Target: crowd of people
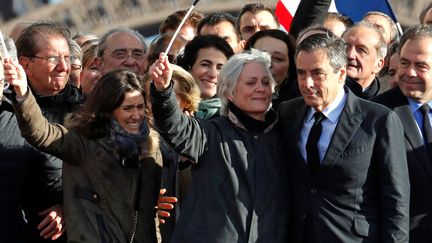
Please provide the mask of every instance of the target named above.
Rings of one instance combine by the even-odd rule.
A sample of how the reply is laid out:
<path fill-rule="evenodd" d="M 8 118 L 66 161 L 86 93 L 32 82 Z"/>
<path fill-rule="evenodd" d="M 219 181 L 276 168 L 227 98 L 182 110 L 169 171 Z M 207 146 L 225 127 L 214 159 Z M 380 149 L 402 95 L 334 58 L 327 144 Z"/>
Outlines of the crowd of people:
<path fill-rule="evenodd" d="M 222 11 L 206 15 L 194 10 L 180 30 L 178 36 L 173 35 L 188 10 L 179 10 L 168 16 L 159 28 L 160 36 L 148 46 L 140 32 L 124 27 L 114 28 L 99 36 L 87 32 L 71 33 L 69 29 L 51 21 L 25 22 L 8 35 L 0 47 L 0 194 L 0 242 L 28 243 L 51 242 L 126 243 L 163 242 L 184 243 L 219 242 L 257 243 L 384 242 L 426 243 L 432 241 L 432 65 L 432 3 L 421 12 L 419 24 L 400 33 L 393 19 L 381 12 L 368 12 L 357 24 L 340 13 L 328 13 L 331 0 L 301 0 L 289 32 L 281 30 L 273 9 L 260 3 L 247 3 L 236 17 Z M 171 38 L 175 38 L 169 52 L 164 53 Z"/>

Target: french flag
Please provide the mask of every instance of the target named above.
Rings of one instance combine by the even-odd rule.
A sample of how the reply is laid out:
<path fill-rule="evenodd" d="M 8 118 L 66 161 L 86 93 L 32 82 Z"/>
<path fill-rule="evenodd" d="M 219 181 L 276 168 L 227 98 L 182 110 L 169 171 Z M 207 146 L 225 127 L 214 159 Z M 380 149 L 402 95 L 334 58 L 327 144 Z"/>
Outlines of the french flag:
<path fill-rule="evenodd" d="M 349 16 L 355 23 L 361 20 L 367 12 L 372 11 L 379 11 L 389 15 L 397 24 L 398 22 L 394 13 L 388 0 L 364 0 L 358 1 L 336 0 L 332 0 L 329 10 L 329 12 L 338 12 L 344 15 Z M 293 17 L 301 0 L 278 0 L 275 11 L 275 13 L 280 23 L 285 30 L 289 31 Z"/>

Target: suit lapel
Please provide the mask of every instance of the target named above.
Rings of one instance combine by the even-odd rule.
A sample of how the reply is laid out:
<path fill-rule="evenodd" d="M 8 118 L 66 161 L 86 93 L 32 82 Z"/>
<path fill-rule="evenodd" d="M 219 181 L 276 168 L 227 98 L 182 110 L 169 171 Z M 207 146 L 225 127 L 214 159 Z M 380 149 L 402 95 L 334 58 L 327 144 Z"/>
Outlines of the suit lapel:
<path fill-rule="evenodd" d="M 362 112 L 361 108 L 355 100 L 360 99 L 354 95 L 351 91 L 349 91 L 346 103 L 344 109 L 343 109 L 336 127 L 331 140 L 322 164 L 323 165 L 319 175 L 319 180 L 325 175 L 325 171 L 332 168 L 340 159 L 341 156 L 345 149 L 360 126 L 363 120 L 361 116 Z"/>
<path fill-rule="evenodd" d="M 305 116 L 306 118 L 309 108 L 304 102 L 303 102 L 300 108 L 296 114 L 292 117 L 292 129 L 287 129 L 294 132 L 291 134 L 286 134 L 285 138 L 286 137 L 292 138 L 291 143 L 295 154 L 294 155 L 297 161 L 301 163 L 300 167 L 304 168 L 305 172 L 310 176 L 309 170 L 308 170 L 306 162 L 301 154 L 300 149 L 298 145 L 298 143 L 300 139 L 301 131 L 303 127 Z"/>
<path fill-rule="evenodd" d="M 411 146 L 418 157 L 419 162 L 427 172 L 432 180 L 432 168 L 431 161 L 427 153 L 422 137 L 420 136 L 417 124 L 410 108 L 408 102 L 406 98 L 402 93 L 398 93 L 401 103 L 392 110 L 397 114 L 401 121 L 404 129 L 404 134 L 408 142 Z"/>

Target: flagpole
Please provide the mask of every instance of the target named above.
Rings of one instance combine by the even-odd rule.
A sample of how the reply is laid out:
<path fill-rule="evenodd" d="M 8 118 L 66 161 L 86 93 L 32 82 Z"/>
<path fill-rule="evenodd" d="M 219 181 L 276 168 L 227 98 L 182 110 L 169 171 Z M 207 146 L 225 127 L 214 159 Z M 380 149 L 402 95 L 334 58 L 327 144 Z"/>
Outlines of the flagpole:
<path fill-rule="evenodd" d="M 198 2 L 200 0 L 195 0 L 189 9 L 186 14 L 183 18 L 181 22 L 177 28 L 170 41 L 165 51 L 165 54 L 168 55 L 168 53 L 170 50 L 180 30 L 183 26 L 185 22 Z"/>
<path fill-rule="evenodd" d="M 396 16 L 396 15 L 393 10 L 391 3 L 390 4 L 389 0 L 385 0 L 389 8 L 390 12 L 392 16 L 396 21 L 395 21 L 400 35 L 403 35 L 403 31 L 401 26 Z"/>

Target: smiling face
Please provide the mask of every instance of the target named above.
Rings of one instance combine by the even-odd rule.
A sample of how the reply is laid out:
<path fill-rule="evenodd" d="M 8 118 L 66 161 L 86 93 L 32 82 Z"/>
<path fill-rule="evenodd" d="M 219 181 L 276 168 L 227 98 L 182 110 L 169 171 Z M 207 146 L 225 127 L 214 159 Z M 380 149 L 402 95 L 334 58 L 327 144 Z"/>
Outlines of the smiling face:
<path fill-rule="evenodd" d="M 191 74 L 197 82 L 199 86 L 201 93 L 201 98 L 206 99 L 212 98 L 216 95 L 217 91 L 217 80 L 221 66 L 227 62 L 227 58 L 224 53 L 215 48 L 211 47 L 209 48 L 203 48 L 198 51 L 196 60 L 192 67 L 190 71 Z"/>
<path fill-rule="evenodd" d="M 400 53 L 400 59 L 398 73 L 399 85 L 404 95 L 414 100 L 419 103 L 429 102 L 432 98 L 432 38 L 425 37 L 417 40 L 408 40 L 403 46 Z"/>
<path fill-rule="evenodd" d="M 127 132 L 133 134 L 139 134 L 140 128 L 141 123 L 144 121 L 145 113 L 144 98 L 142 94 L 138 91 L 129 92 L 125 93 L 125 95 L 123 103 L 113 111 L 113 116 L 122 128 Z"/>
<path fill-rule="evenodd" d="M 301 51 L 297 54 L 296 62 L 298 77 L 298 83 L 300 91 L 307 105 L 313 107 L 316 111 L 321 111 L 328 107 L 342 89 L 346 78 L 345 74 L 346 72 L 345 67 L 343 67 L 335 73 L 335 71 L 329 62 L 329 60 L 326 54 L 322 49 L 309 52 Z"/>
<path fill-rule="evenodd" d="M 34 57 L 20 57 L 20 63 L 23 67 L 26 73 L 32 88 L 38 95 L 49 96 L 56 95 L 62 90 L 63 90 L 68 80 L 71 69 L 69 44 L 64 37 L 56 36 L 49 36 L 46 38 L 39 38 L 37 44 L 40 48 L 40 51 L 35 54 Z M 50 57 L 60 57 L 61 57 L 58 63 L 52 63 L 47 59 Z"/>
<path fill-rule="evenodd" d="M 265 51 L 271 55 L 271 71 L 274 78 L 278 86 L 286 79 L 288 75 L 289 65 L 290 65 L 288 55 L 289 50 L 285 42 L 275 38 L 267 36 L 259 39 L 255 43 L 254 48 L 259 49 L 257 50 Z"/>
<path fill-rule="evenodd" d="M 250 62 L 245 65 L 236 84 L 233 96 L 228 97 L 229 100 L 246 114 L 255 119 L 260 120 L 265 120 L 265 115 L 270 105 L 272 93 L 271 76 L 270 78 L 263 64 L 254 62 Z"/>
<path fill-rule="evenodd" d="M 146 55 L 145 51 L 144 46 L 140 39 L 136 36 L 131 33 L 125 32 L 115 32 L 108 37 L 106 43 L 106 48 L 103 53 L 100 59 L 101 71 L 104 74 L 115 69 L 121 68 L 125 68 L 130 70 L 139 75 L 144 74 L 145 68 Z"/>

